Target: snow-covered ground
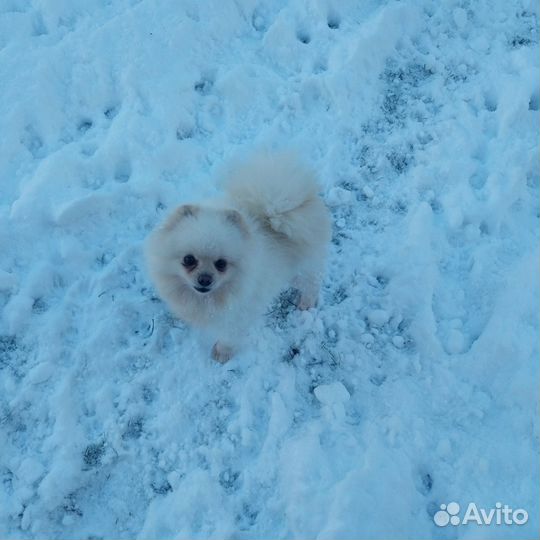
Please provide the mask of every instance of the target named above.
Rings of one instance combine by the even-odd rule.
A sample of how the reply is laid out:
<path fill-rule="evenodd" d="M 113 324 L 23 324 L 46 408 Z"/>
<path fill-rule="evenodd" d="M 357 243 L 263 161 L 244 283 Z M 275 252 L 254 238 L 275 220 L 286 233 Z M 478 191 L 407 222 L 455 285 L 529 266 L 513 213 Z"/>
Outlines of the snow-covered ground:
<path fill-rule="evenodd" d="M 325 538 L 536 538 L 539 526 L 538 338 L 539 96 L 538 4 L 532 0 L 408 0 L 404 1 L 286 0 L 0 0 L 0 538 Z M 172 318 L 154 292 L 143 265 L 140 243 L 175 204 L 215 194 L 215 177 L 227 161 L 259 147 L 295 147 L 319 170 L 323 194 L 333 214 L 334 234 L 328 273 L 318 310 L 296 312 L 287 293 L 269 310 L 265 327 L 249 349 L 224 366 L 214 363 L 194 332 Z M 528 510 L 526 525 L 435 525 L 432 515 L 451 501 L 489 509 L 499 503 Z"/>

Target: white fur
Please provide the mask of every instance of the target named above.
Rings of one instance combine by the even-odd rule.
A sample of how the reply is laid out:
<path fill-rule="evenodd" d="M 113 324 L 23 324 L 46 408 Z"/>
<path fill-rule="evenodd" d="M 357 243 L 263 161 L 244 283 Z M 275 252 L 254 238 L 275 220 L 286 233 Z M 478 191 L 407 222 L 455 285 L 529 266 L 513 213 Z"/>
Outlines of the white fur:
<path fill-rule="evenodd" d="M 225 181 L 225 196 L 222 201 L 178 207 L 150 236 L 146 245 L 147 266 L 159 293 L 176 315 L 188 323 L 210 330 L 216 340 L 212 353 L 216 360 L 227 361 L 239 347 L 255 317 L 260 316 L 279 292 L 291 284 L 300 290 L 299 307 L 306 310 L 316 304 L 325 264 L 327 247 L 331 236 L 329 213 L 318 195 L 315 175 L 292 154 L 257 155 L 245 163 L 232 168 Z M 197 292 L 201 274 L 210 275 L 214 279 L 210 292 Z M 194 255 L 198 262 L 195 268 L 188 268 L 182 263 L 186 254 Z M 219 258 L 228 262 L 226 272 L 217 271 L 214 264 Z"/>

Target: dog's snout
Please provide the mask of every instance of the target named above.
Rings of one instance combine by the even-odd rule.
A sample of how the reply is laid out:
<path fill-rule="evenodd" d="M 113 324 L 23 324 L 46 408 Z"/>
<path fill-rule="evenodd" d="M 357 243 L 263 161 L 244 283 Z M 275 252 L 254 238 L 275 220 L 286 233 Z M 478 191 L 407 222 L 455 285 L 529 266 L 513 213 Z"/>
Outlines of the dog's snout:
<path fill-rule="evenodd" d="M 198 284 L 202 287 L 207 287 L 211 285 L 213 281 L 213 276 L 207 273 L 202 273 L 198 276 L 197 280 Z"/>

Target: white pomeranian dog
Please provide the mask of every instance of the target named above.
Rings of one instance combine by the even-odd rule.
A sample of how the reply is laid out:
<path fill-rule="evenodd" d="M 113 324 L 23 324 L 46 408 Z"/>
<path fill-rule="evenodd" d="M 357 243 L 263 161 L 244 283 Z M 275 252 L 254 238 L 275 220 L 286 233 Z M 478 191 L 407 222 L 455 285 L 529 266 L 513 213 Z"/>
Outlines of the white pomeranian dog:
<path fill-rule="evenodd" d="M 147 266 L 158 291 L 175 315 L 189 324 L 208 330 L 215 341 L 212 351 L 213 358 L 222 363 L 228 361 L 240 347 L 256 317 L 261 316 L 278 293 L 289 286 L 299 289 L 298 308 L 308 309 L 316 305 L 325 268 L 327 250 L 331 234 L 331 224 L 328 210 L 319 196 L 315 174 L 291 153 L 259 154 L 249 161 L 232 168 L 225 179 L 225 195 L 222 200 L 180 206 L 169 215 L 163 224 L 152 232 L 146 243 Z"/>

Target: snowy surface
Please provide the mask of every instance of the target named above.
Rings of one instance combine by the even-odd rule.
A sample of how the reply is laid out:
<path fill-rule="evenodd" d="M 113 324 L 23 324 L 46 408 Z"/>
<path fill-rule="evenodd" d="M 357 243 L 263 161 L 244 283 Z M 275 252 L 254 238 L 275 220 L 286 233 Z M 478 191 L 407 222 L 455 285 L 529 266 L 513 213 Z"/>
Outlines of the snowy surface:
<path fill-rule="evenodd" d="M 539 527 L 538 335 L 539 95 L 538 6 L 533 0 L 358 1 L 346 0 L 160 0 L 0 0 L 0 538 L 535 538 Z M 214 363 L 194 332 L 172 319 L 153 291 L 142 262 L 141 244 L 151 228 L 177 203 L 216 194 L 215 176 L 226 161 L 261 146 L 297 148 L 320 172 L 322 191 L 334 217 L 334 235 L 328 272 L 319 308 L 302 314 L 291 307 L 287 293 L 269 311 L 264 329 L 245 352 L 224 366 Z M 431 516 L 450 500 L 490 508 L 498 502 L 529 511 L 527 525 L 436 527 Z"/>

